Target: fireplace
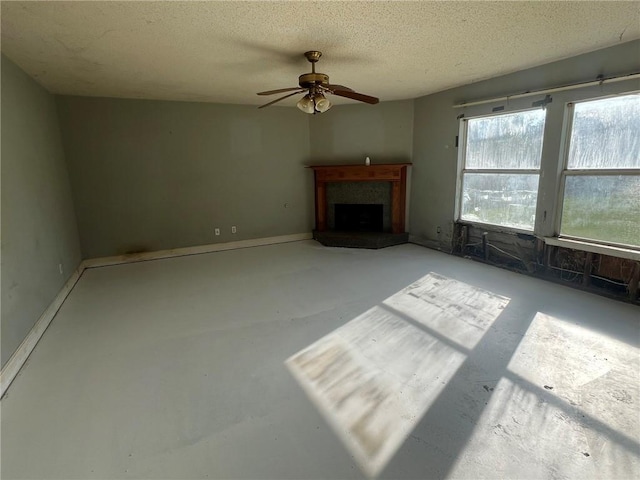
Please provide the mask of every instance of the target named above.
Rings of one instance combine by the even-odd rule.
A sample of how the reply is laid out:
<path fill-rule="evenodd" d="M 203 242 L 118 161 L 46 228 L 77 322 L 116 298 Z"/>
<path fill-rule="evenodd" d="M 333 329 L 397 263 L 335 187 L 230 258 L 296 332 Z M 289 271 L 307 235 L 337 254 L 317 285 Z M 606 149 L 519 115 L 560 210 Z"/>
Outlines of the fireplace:
<path fill-rule="evenodd" d="M 326 187 L 326 231 L 345 230 L 337 224 L 337 205 L 369 205 L 373 204 L 377 205 L 381 205 L 382 225 L 381 231 L 391 232 L 392 228 L 392 217 L 391 212 L 392 190 L 390 182 L 370 181 L 372 182 L 348 182 L 327 182 Z"/>
<path fill-rule="evenodd" d="M 408 236 L 405 229 L 406 172 L 409 163 L 380 165 L 312 166 L 315 174 L 316 226 L 313 238 L 328 246 L 335 246 L 369 248 L 379 248 L 408 242 Z"/>
<path fill-rule="evenodd" d="M 335 205 L 335 231 L 360 232 L 383 232 L 383 204 L 345 204 L 339 203 Z"/>

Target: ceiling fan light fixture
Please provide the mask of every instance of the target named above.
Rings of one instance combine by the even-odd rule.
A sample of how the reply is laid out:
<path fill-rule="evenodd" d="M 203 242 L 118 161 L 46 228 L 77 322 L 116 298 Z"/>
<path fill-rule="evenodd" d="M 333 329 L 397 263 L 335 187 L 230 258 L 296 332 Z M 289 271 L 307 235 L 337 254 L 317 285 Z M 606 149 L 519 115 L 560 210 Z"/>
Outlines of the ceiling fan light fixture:
<path fill-rule="evenodd" d="M 304 97 L 297 102 L 297 108 L 306 113 L 312 114 L 313 113 L 315 108 L 313 99 L 312 99 L 308 93 Z"/>
<path fill-rule="evenodd" d="M 330 101 L 322 94 L 316 94 L 314 98 L 315 106 L 315 108 L 318 112 L 323 113 L 330 109 L 332 105 Z"/>

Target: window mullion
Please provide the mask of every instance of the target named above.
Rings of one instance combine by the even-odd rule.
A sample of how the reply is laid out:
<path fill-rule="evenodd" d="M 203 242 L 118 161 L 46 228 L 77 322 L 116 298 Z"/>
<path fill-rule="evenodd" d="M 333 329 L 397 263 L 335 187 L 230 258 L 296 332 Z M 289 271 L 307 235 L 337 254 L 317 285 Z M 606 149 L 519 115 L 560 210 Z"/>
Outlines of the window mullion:
<path fill-rule="evenodd" d="M 515 174 L 540 174 L 540 169 L 465 169 L 461 172 L 464 174 Z"/>
<path fill-rule="evenodd" d="M 460 220 L 462 215 L 463 191 L 463 181 L 464 171 L 466 167 L 466 157 L 467 135 L 468 122 L 465 118 L 461 118 L 460 122 L 458 140 L 458 161 L 457 168 L 458 170 L 456 180 L 456 191 L 457 193 L 455 198 L 454 215 L 456 220 Z"/>
<path fill-rule="evenodd" d="M 566 169 L 566 175 L 585 176 L 599 176 L 616 175 L 614 176 L 623 175 L 640 175 L 640 169 Z"/>

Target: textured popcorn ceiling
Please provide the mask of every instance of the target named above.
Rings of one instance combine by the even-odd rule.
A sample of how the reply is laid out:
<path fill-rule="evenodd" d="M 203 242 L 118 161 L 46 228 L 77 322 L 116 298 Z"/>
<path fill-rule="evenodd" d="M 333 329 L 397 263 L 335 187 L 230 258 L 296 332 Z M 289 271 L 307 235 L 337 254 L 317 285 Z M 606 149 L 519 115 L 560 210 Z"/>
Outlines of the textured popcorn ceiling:
<path fill-rule="evenodd" d="M 324 53 L 317 70 L 329 75 L 332 82 L 348 86 L 360 92 L 380 97 L 382 101 L 412 98 L 640 38 L 640 2 L 254 2 L 2 2 L 2 52 L 50 91 L 58 94 L 199 101 L 257 105 L 278 97 L 257 97 L 254 92 L 296 86 L 298 75 L 311 70 L 301 53 L 316 48 Z M 293 105 L 297 96 L 283 101 L 282 105 Z M 353 103 L 333 97 L 339 103 Z"/>

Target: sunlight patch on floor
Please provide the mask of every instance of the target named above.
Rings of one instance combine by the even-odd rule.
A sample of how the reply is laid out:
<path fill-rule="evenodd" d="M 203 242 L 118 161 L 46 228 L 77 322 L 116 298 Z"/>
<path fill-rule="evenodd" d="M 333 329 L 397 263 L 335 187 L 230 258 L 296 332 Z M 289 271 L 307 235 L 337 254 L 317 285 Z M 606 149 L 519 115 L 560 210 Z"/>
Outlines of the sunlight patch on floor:
<path fill-rule="evenodd" d="M 617 448 L 615 439 L 603 432 L 599 433 L 597 427 L 585 417 L 579 408 L 554 398 L 554 392 L 544 389 L 536 391 L 530 385 L 519 383 L 517 379 L 502 378 L 497 384 L 487 405 L 468 443 L 460 454 L 451 474 L 451 478 L 458 478 L 466 472 L 478 472 L 477 479 L 512 478 L 533 479 L 550 478 L 550 471 L 553 478 L 577 478 L 590 479 L 613 478 L 628 478 L 628 472 L 638 472 L 638 459 L 631 444 L 626 444 L 627 449 Z"/>
<path fill-rule="evenodd" d="M 458 471 L 467 472 L 471 471 L 486 472 L 480 478 L 522 478 L 522 472 L 529 472 L 528 478 L 545 478 L 550 465 L 554 465 L 554 478 L 576 478 L 571 470 L 576 462 L 564 457 L 568 446 L 574 457 L 589 462 L 583 454 L 589 451 L 588 441 L 577 420 L 547 402 L 534 393 L 519 386 L 506 378 L 502 378 L 496 385 L 490 400 L 478 422 L 470 441 L 458 459 L 450 477 L 455 478 Z M 555 444 L 561 444 L 564 448 L 558 449 Z M 534 437 L 530 432 L 537 432 Z M 552 437 L 554 442 L 548 441 Z"/>
<path fill-rule="evenodd" d="M 538 312 L 531 323 L 526 334 L 509 363 L 509 370 L 521 375 L 534 383 L 541 383 L 545 382 L 568 388 L 578 388 L 605 376 L 616 368 L 620 362 L 626 363 L 631 362 L 639 363 L 637 349 L 618 340 L 571 322 Z M 562 369 L 556 362 L 562 362 Z"/>
<path fill-rule="evenodd" d="M 439 340 L 443 336 L 460 341 L 467 345 L 475 344 L 510 300 L 442 276 L 431 273 L 395 294 L 380 305 L 372 308 L 286 360 L 286 365 L 367 475 L 375 476 L 382 470 L 424 415 L 466 358 L 466 346 Z M 464 330 L 464 334 L 456 336 L 458 329 Z"/>
<path fill-rule="evenodd" d="M 508 298 L 436 274 L 431 273 L 382 302 L 416 321 L 434 330 L 466 348 L 471 349 L 476 345 L 493 322 L 509 302 Z"/>
<path fill-rule="evenodd" d="M 499 380 L 467 446 L 454 467 L 452 477 L 456 477 L 458 472 L 486 472 L 484 478 L 547 478 L 550 471 L 554 478 L 629 478 L 629 471 L 640 475 L 640 419 L 637 413 L 639 382 L 633 373 L 638 371 L 639 358 L 634 347 L 582 326 L 538 312 L 510 360 L 504 376 Z M 501 452 L 497 456 L 486 452 Z M 616 408 L 611 408 L 613 400 Z"/>
<path fill-rule="evenodd" d="M 538 387 L 548 391 L 570 405 L 577 408 L 615 431 L 626 432 L 640 442 L 640 416 L 637 411 L 640 400 L 640 382 L 636 374 L 640 369 L 640 358 L 636 349 L 630 345 L 579 325 L 538 312 L 509 364 L 508 370 Z M 610 408 L 612 400 L 616 408 Z"/>

